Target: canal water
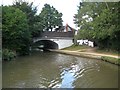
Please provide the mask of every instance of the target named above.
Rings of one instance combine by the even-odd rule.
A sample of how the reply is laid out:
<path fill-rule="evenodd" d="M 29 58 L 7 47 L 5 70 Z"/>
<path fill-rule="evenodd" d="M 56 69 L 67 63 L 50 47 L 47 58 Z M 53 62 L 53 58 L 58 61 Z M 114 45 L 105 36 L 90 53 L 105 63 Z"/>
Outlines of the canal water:
<path fill-rule="evenodd" d="M 118 66 L 99 60 L 84 58 L 73 56 L 56 53 L 50 52 L 41 52 L 37 51 L 32 53 L 30 54 L 32 55 L 28 56 L 20 57 L 15 60 L 8 62 L 3 62 L 2 68 L 3 72 L 2 75 L 3 79 L 2 86 L 4 88 L 117 88 L 118 86 Z"/>

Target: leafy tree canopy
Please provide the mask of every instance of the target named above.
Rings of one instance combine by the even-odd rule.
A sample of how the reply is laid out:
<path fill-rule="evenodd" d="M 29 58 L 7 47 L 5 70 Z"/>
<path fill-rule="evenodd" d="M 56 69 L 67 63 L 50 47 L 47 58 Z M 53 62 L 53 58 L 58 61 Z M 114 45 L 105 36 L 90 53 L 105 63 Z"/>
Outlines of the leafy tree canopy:
<path fill-rule="evenodd" d="M 40 20 L 41 24 L 40 22 L 41 26 L 43 26 L 44 30 L 48 30 L 51 29 L 51 31 L 54 27 L 58 26 L 62 26 L 62 21 L 63 23 L 62 17 L 62 13 L 59 13 L 54 7 L 49 5 L 50 4 L 45 4 L 43 8 L 42 9 L 41 13 L 39 15 Z"/>
<path fill-rule="evenodd" d="M 3 47 L 3 48 L 7 48 L 8 49 L 13 50 L 20 53 L 21 54 L 26 54 L 29 49 L 30 39 L 30 33 L 28 27 L 26 14 L 20 10 L 20 9 L 9 6 L 3 6 L 2 15 L 3 15 L 2 18 L 2 25 L 3 23 L 2 29 L 3 27 L 2 31 Z M 24 51 L 26 52 L 23 52 Z"/>
<path fill-rule="evenodd" d="M 18 0 L 14 1 L 14 2 L 12 6 L 16 8 L 18 8 L 26 14 L 27 18 L 27 21 L 29 22 L 27 22 L 29 26 L 29 30 L 30 30 L 32 35 L 35 34 L 33 33 L 37 31 L 35 27 L 33 26 L 36 24 L 37 20 L 37 14 L 36 16 L 37 11 L 37 7 L 33 6 L 33 2 L 29 3 L 25 1 L 21 0 Z"/>
<path fill-rule="evenodd" d="M 119 12 L 120 6 L 120 2 L 84 2 L 80 3 L 79 7 L 78 12 L 79 13 L 75 14 L 74 19 L 75 24 L 77 24 L 80 28 L 79 33 L 77 37 L 80 38 L 84 39 L 88 39 L 96 41 L 99 47 L 113 49 L 118 49 L 120 44 L 119 41 L 120 39 L 118 34 L 120 33 L 120 26 L 118 25 L 119 19 L 118 17 L 120 13 Z"/>

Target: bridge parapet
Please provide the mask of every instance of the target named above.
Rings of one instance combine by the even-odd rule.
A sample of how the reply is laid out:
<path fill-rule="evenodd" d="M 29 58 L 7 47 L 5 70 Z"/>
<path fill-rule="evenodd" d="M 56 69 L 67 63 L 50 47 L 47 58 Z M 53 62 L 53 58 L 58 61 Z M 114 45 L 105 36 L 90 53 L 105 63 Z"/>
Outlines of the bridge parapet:
<path fill-rule="evenodd" d="M 73 44 L 74 34 L 74 33 L 70 31 L 66 32 L 55 32 L 45 31 L 47 32 L 43 32 L 41 36 L 42 37 L 39 37 L 33 38 L 33 43 L 35 43 L 39 41 L 49 41 L 47 40 L 54 42 L 58 44 L 59 48 L 57 49 L 60 49 L 68 47 L 72 45 Z"/>
<path fill-rule="evenodd" d="M 54 32 L 48 31 L 46 31 L 42 33 L 41 37 L 46 37 L 50 38 L 59 37 L 74 37 L 74 32 L 70 31 L 66 32 L 60 32 L 52 31 Z"/>

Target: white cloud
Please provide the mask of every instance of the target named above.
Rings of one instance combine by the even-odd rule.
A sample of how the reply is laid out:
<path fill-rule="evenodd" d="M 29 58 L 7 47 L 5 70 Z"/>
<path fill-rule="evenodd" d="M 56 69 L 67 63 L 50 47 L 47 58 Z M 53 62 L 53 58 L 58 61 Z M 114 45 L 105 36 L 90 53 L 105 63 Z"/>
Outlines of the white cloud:
<path fill-rule="evenodd" d="M 74 21 L 73 23 L 73 18 L 74 14 L 78 13 L 77 12 L 77 8 L 78 10 L 77 6 L 80 4 L 78 3 L 82 0 L 28 0 L 26 1 L 33 2 L 34 2 L 34 5 L 37 6 L 38 6 L 38 13 L 41 13 L 39 12 L 43 9 L 42 8 L 46 2 L 47 3 L 50 4 L 50 5 L 55 7 L 57 10 L 63 14 L 63 18 L 62 16 L 64 22 L 62 23 L 65 25 L 67 23 L 74 28 L 75 28 Z M 4 0 L 2 1 L 3 5 L 12 5 L 12 4 L 14 0 Z"/>

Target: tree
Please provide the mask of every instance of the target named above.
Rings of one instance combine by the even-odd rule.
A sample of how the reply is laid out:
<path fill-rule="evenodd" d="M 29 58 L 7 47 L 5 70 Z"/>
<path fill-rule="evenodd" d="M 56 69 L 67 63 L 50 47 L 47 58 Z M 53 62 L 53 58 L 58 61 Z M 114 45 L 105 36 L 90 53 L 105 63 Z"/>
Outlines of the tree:
<path fill-rule="evenodd" d="M 75 20 L 74 18 L 75 24 L 76 24 L 80 27 L 81 27 L 79 31 L 78 38 L 82 38 L 91 39 L 97 42 L 98 46 L 102 48 L 115 49 L 117 50 L 119 47 L 118 45 L 120 45 L 119 41 L 120 39 L 118 39 L 119 37 L 118 33 L 120 33 L 120 29 L 118 28 L 120 28 L 118 24 L 119 20 L 118 22 L 119 11 L 118 11 L 120 7 L 118 2 L 110 3 L 112 2 L 81 2 L 79 8 L 78 13 L 74 16 Z M 92 20 L 89 20 L 90 19 Z"/>
<path fill-rule="evenodd" d="M 20 54 L 27 54 L 29 52 L 30 38 L 30 32 L 28 28 L 27 19 L 26 14 L 20 10 L 20 9 L 9 6 L 3 6 L 2 15 L 3 15 L 2 18 L 2 25 L 3 23 L 2 30 L 2 37 L 3 41 L 2 39 L 3 43 L 2 41 L 3 46 L 3 50 L 5 47 L 5 49 L 9 49 L 17 52 Z"/>
<path fill-rule="evenodd" d="M 52 8 L 49 4 L 45 4 L 43 8 L 42 9 L 41 13 L 39 14 L 40 22 L 41 22 L 40 25 L 43 26 L 44 30 L 47 30 L 47 32 L 50 28 L 51 30 L 57 26 L 62 26 L 62 21 L 63 23 L 62 17 L 62 13 L 59 13 L 52 5 Z"/>
<path fill-rule="evenodd" d="M 29 22 L 27 22 L 29 26 L 29 30 L 31 31 L 31 35 L 35 35 L 33 34 L 38 31 L 36 29 L 34 26 L 36 24 L 37 20 L 37 14 L 36 16 L 37 11 L 37 7 L 35 7 L 33 6 L 33 2 L 29 3 L 25 1 L 21 0 L 16 0 L 13 4 L 12 6 L 16 8 L 18 8 L 26 14 L 27 18 L 27 21 Z"/>

